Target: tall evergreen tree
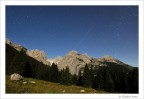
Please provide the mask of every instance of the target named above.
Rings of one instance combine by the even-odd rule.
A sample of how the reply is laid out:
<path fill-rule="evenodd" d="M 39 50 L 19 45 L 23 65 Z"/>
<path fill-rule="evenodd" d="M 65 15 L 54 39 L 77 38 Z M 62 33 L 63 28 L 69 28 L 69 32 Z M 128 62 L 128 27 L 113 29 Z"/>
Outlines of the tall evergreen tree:
<path fill-rule="evenodd" d="M 49 76 L 50 80 L 50 81 L 55 82 L 59 82 L 59 71 L 57 65 L 54 63 L 53 63 L 50 69 L 50 75 L 49 73 L 50 78 Z"/>
<path fill-rule="evenodd" d="M 138 73 L 138 69 L 139 68 L 135 67 L 134 66 L 133 71 L 129 72 L 129 76 L 128 81 L 129 79 L 128 83 L 129 81 L 129 92 L 134 93 L 138 93 L 139 91 L 139 79 L 138 81 L 139 78 Z"/>
<path fill-rule="evenodd" d="M 98 89 L 104 89 L 104 82 L 105 84 L 104 77 L 104 73 L 105 67 L 100 67 L 98 71 L 97 78 L 98 83 L 97 81 L 98 87 Z"/>
<path fill-rule="evenodd" d="M 107 68 L 105 71 L 105 80 L 104 78 L 105 84 L 104 82 L 105 86 L 105 90 L 112 92 L 114 91 L 114 83 L 109 70 Z"/>
<path fill-rule="evenodd" d="M 69 68 L 67 66 L 66 69 L 61 70 L 60 76 L 61 74 L 60 79 L 60 84 L 69 85 L 73 84 L 72 83 L 72 76 L 69 71 Z"/>
<path fill-rule="evenodd" d="M 78 78 L 76 74 L 72 75 L 72 83 L 73 85 L 77 85 L 78 81 Z"/>
<path fill-rule="evenodd" d="M 29 62 L 27 60 L 25 63 L 24 69 L 23 76 L 28 77 L 32 77 L 33 75 L 32 67 L 31 67 Z"/>
<path fill-rule="evenodd" d="M 24 53 L 25 52 L 21 51 L 20 52 L 16 54 L 10 64 L 9 69 L 8 67 L 9 71 L 9 74 L 16 73 L 20 73 L 18 74 L 24 75 L 25 70 L 26 66 L 25 68 L 26 64 L 25 57 L 23 57 Z"/>
<path fill-rule="evenodd" d="M 83 80 L 82 82 L 83 78 L 83 74 L 82 76 L 80 72 L 79 72 L 77 85 L 79 86 L 83 86 Z"/>
<path fill-rule="evenodd" d="M 87 63 L 84 69 L 83 80 L 82 79 L 83 83 L 83 86 L 86 87 L 91 87 L 93 82 L 93 77 L 94 79 L 93 75 L 94 77 L 93 72 L 91 67 L 90 70 L 88 65 Z"/>

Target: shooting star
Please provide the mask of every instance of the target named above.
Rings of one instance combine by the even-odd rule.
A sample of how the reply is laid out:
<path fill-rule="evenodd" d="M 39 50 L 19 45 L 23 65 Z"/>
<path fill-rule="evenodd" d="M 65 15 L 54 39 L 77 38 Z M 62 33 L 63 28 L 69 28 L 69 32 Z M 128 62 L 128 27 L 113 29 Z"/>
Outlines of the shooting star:
<path fill-rule="evenodd" d="M 81 45 L 81 44 L 90 33 L 94 28 L 94 26 L 92 27 L 85 33 L 76 46 L 77 47 Z"/>

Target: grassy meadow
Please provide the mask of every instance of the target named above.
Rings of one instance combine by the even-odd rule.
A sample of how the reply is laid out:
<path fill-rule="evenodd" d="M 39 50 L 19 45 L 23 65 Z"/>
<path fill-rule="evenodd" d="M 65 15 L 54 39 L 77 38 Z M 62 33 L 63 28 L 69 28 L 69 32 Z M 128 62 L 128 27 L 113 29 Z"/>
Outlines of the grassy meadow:
<path fill-rule="evenodd" d="M 56 94 L 58 93 L 69 94 L 73 93 L 71 94 L 86 93 L 108 93 L 104 91 L 97 90 L 90 88 L 81 87 L 72 85 L 70 86 L 62 85 L 58 83 L 54 83 L 46 81 L 30 78 L 24 78 L 24 82 L 28 82 L 27 83 L 23 83 L 23 81 L 12 81 L 10 80 L 10 76 L 7 75 L 6 78 L 6 93 L 15 93 L 30 94 L 30 93 L 33 94 L 37 93 L 38 94 L 42 93 L 44 94 L 48 93 L 49 94 Z M 81 92 L 81 90 L 84 90 L 84 92 Z M 31 82 L 36 82 L 34 83 L 29 83 Z"/>

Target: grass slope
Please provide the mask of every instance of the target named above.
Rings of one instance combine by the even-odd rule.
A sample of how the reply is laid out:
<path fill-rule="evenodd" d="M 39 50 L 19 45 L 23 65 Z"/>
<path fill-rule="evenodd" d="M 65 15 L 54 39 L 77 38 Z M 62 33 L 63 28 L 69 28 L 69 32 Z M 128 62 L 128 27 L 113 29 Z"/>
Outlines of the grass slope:
<path fill-rule="evenodd" d="M 93 90 L 95 89 L 81 87 L 77 86 L 72 86 L 74 85 L 70 86 L 61 85 L 58 83 L 54 83 L 41 80 L 29 78 L 27 78 L 23 79 L 27 82 L 29 83 L 23 84 L 23 81 L 18 82 L 14 81 L 12 81 L 10 80 L 10 76 L 7 75 L 6 78 L 6 93 L 26 93 L 24 94 L 31 93 L 50 93 L 48 94 L 56 93 L 54 94 L 59 93 L 67 93 L 67 94 L 71 93 L 76 94 L 74 93 L 82 93 L 82 92 L 80 92 L 80 90 L 85 90 L 85 92 L 83 92 L 84 93 L 106 93 L 108 92 L 97 90 Z M 34 81 L 37 83 L 30 83 L 30 81 Z"/>

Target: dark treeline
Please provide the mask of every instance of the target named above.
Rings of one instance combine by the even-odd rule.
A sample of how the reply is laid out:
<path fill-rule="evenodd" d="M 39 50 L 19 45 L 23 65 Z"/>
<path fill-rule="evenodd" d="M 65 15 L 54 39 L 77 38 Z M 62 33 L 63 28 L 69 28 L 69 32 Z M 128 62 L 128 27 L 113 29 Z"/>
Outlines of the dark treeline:
<path fill-rule="evenodd" d="M 103 67 L 95 66 L 95 67 L 90 65 L 86 65 L 84 69 L 84 73 L 80 75 L 79 76 L 78 80 L 79 86 L 90 87 L 96 89 L 104 90 L 109 92 L 122 93 L 138 93 L 138 88 L 139 90 L 138 83 L 138 68 L 136 67 L 130 69 L 121 65 L 120 65 L 113 63 L 104 63 L 108 65 L 106 66 L 101 66 Z"/>
<path fill-rule="evenodd" d="M 74 85 L 92 88 L 96 89 L 103 90 L 110 92 L 117 93 L 138 93 L 138 69 L 139 68 L 120 65 L 113 63 L 108 62 L 104 63 L 108 66 L 94 66 L 86 64 L 85 68 L 84 68 L 82 73 L 80 70 L 79 75 L 71 75 L 68 67 L 59 71 L 59 70 L 56 64 L 53 63 L 51 66 L 44 65 L 44 64 L 26 55 L 24 50 L 23 52 L 23 50 L 19 52 L 10 46 L 8 45 L 6 45 L 6 74 L 9 75 L 13 73 L 18 73 L 25 77 L 29 77 L 53 82 L 58 83 L 65 85 Z"/>

